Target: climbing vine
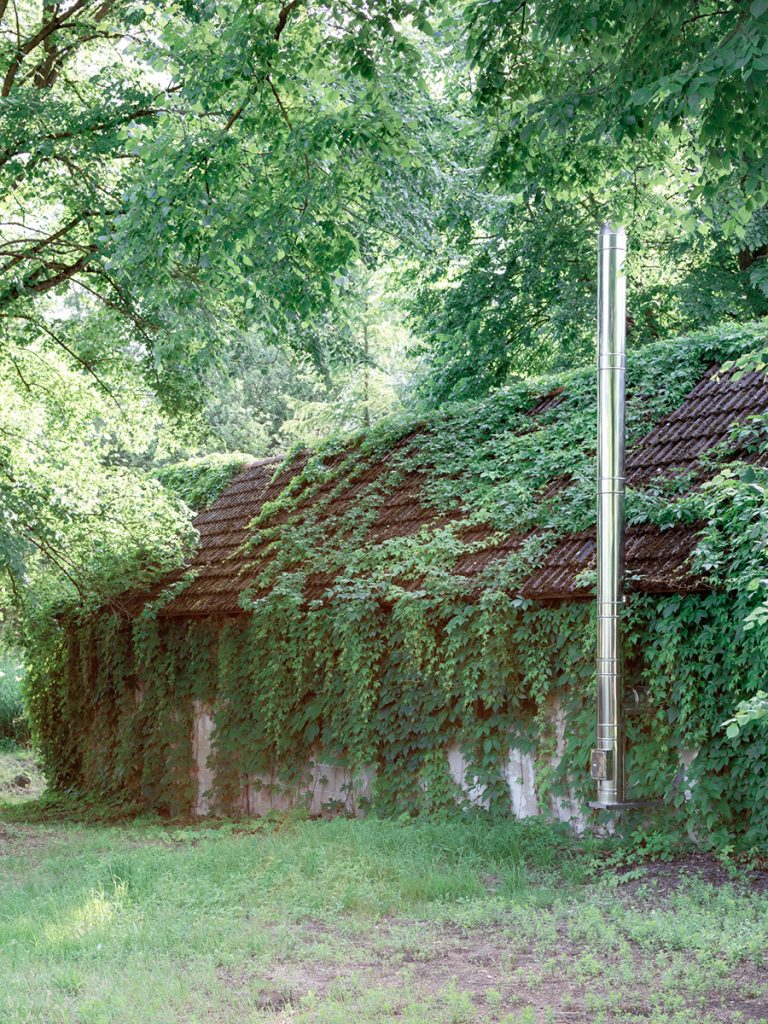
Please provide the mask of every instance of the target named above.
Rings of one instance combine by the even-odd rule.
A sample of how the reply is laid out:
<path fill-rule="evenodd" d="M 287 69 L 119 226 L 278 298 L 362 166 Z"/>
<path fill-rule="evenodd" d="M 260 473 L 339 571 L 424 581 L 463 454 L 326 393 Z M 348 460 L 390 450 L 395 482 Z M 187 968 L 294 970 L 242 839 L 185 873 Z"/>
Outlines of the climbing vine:
<path fill-rule="evenodd" d="M 183 501 L 192 509 L 198 510 L 208 506 L 218 497 L 235 476 L 244 466 L 253 461 L 253 457 L 243 453 L 238 452 L 191 457 L 183 462 L 161 466 L 155 474 L 165 488 Z"/>
<path fill-rule="evenodd" d="M 37 733 L 54 785 L 89 790 L 177 813 L 189 811 L 194 797 L 191 733 L 195 706 L 208 708 L 215 724 L 211 759 L 218 807 L 237 810 L 246 779 L 282 790 L 306 787 L 307 766 L 319 753 L 356 773 L 376 768 L 371 801 L 379 813 L 416 812 L 466 803 L 468 788 L 480 787 L 489 808 L 509 809 L 508 748 L 536 754 L 538 804 L 571 799 L 584 810 L 591 793 L 588 766 L 594 726 L 593 602 L 537 603 L 519 597 L 519 588 L 559 537 L 594 523 L 594 375 L 582 371 L 553 380 L 515 383 L 482 401 L 446 408 L 419 422 L 386 424 L 356 439 L 333 442 L 314 454 L 294 453 L 280 494 L 255 517 L 246 549 L 260 556 L 262 569 L 240 600 L 242 614 L 192 619 L 162 617 L 169 590 L 130 621 L 106 609 L 84 617 L 74 614 L 37 628 L 30 696 Z M 627 676 L 648 692 L 648 713 L 629 720 L 628 784 L 638 798 L 662 798 L 682 828 L 695 827 L 704 843 L 752 847 L 768 839 L 768 730 L 748 721 L 734 738 L 721 727 L 738 703 L 764 687 L 768 654 L 768 616 L 761 613 L 768 583 L 763 469 L 733 461 L 726 445 L 713 458 L 711 483 L 697 488 L 660 486 L 627 496 L 630 520 L 705 523 L 695 558 L 697 569 L 716 589 L 689 595 L 632 594 L 626 617 Z M 629 443 L 678 406 L 709 365 L 741 357 L 768 341 L 764 327 L 714 331 L 646 349 L 630 359 Z M 371 541 L 370 532 L 394 489 L 412 480 L 434 517 L 409 535 Z M 473 576 L 456 567 L 514 532 L 524 542 Z M 462 787 L 449 774 L 445 750 L 456 743 L 467 767 Z M 752 451 L 762 452 L 768 436 L 758 420 L 748 426 Z M 327 581 L 319 597 L 307 585 L 320 575 Z"/>

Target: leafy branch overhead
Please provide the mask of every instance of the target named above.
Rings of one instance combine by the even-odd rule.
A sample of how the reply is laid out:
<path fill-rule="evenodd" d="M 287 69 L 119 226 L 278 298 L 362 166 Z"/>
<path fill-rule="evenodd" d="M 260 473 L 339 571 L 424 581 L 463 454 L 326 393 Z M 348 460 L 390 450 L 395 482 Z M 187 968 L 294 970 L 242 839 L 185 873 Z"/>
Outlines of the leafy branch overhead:
<path fill-rule="evenodd" d="M 6 213 L 0 238 L 0 313 L 11 330 L 20 311 L 28 317 L 41 309 L 37 300 L 68 283 L 128 321 L 158 385 L 182 363 L 193 368 L 236 329 L 257 322 L 296 345 L 338 293 L 334 281 L 372 243 L 380 203 L 399 178 L 399 166 L 423 145 L 409 130 L 408 86 L 421 75 L 415 27 L 404 33 L 402 21 L 424 26 L 423 6 L 391 0 L 357 10 L 342 3 L 261 5 L 226 2 L 202 6 L 78 0 L 74 3 L 6 6 L 0 21 L 3 132 L 0 147 L 0 201 Z M 194 345 L 183 327 L 194 320 Z"/>
<path fill-rule="evenodd" d="M 594 309 L 594 234 L 601 220 L 614 219 L 626 225 L 630 242 L 628 341 L 633 346 L 728 319 L 762 316 L 768 311 L 768 219 L 766 215 L 768 168 L 768 14 L 761 3 L 645 0 L 563 3 L 558 0 L 475 0 L 456 9 L 448 31 L 464 61 L 453 59 L 444 74 L 457 130 L 446 146 L 459 195 L 447 183 L 434 203 L 441 231 L 430 254 L 408 278 L 414 324 L 435 367 L 423 386 L 431 401 L 467 397 L 503 383 L 509 375 L 570 366 L 591 356 Z"/>

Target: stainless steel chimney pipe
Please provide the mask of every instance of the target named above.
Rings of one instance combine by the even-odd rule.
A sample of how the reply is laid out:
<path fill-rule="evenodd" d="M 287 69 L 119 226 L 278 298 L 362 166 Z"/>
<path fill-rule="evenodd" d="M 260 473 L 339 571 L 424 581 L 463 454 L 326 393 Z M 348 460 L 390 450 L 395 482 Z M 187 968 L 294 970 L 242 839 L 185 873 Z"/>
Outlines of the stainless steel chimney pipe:
<path fill-rule="evenodd" d="M 591 773 L 597 784 L 597 801 L 592 805 L 599 808 L 621 805 L 625 802 L 623 705 L 624 675 L 621 642 L 621 618 L 623 598 L 624 554 L 624 512 L 626 279 L 624 273 L 626 231 L 604 223 L 599 238 L 598 297 L 598 469 L 597 492 L 597 664 L 598 703 L 597 744 L 591 759 Z"/>

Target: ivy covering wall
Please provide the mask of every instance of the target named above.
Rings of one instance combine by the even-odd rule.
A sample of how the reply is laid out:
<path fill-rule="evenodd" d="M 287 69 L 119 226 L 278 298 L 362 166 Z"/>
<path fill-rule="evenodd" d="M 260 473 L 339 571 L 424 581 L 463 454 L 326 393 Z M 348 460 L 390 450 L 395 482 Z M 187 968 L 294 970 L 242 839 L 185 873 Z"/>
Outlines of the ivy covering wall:
<path fill-rule="evenodd" d="M 421 423 L 390 423 L 356 440 L 333 443 L 314 455 L 252 525 L 253 544 L 268 542 L 272 556 L 249 592 L 242 595 L 240 616 L 174 619 L 159 614 L 172 592 L 151 602 L 130 622 L 105 609 L 41 623 L 30 644 L 35 658 L 29 696 L 37 733 L 53 783 L 184 814 L 193 803 L 191 728 L 193 699 L 213 707 L 216 798 L 221 809 L 235 806 L 245 774 L 273 778 L 280 787 L 300 785 L 308 760 L 318 749 L 356 769 L 377 766 L 372 805 L 380 813 L 418 812 L 463 801 L 448 772 L 445 747 L 458 741 L 468 763 L 469 781 L 485 785 L 491 808 L 510 809 L 503 772 L 510 744 L 536 753 L 539 800 L 575 785 L 585 803 L 593 793 L 588 773 L 595 709 L 593 602 L 538 605 L 514 595 L 557 538 L 594 522 L 595 393 L 592 373 L 576 373 L 556 381 L 520 382 L 483 401 L 446 408 Z M 628 495 L 629 521 L 705 522 L 695 565 L 717 588 L 712 594 L 631 596 L 625 628 L 629 679 L 648 687 L 649 711 L 629 721 L 628 780 L 633 797 L 662 797 L 673 820 L 715 846 L 754 847 L 768 840 L 768 732 L 757 721 L 729 739 L 721 725 L 739 701 L 764 687 L 768 637 L 765 612 L 765 471 L 733 460 L 727 446 L 710 457 L 712 482 L 689 492 L 679 482 Z M 628 441 L 637 440 L 681 401 L 711 363 L 744 358 L 768 343 L 765 327 L 721 330 L 653 347 L 629 359 Z M 447 513 L 460 509 L 463 518 L 373 545 L 364 540 L 391 488 L 413 471 L 427 475 L 422 500 Z M 491 524 L 497 535 L 531 534 L 523 547 L 470 580 L 452 571 L 458 557 L 480 548 L 469 526 Z M 386 470 L 364 486 L 350 510 L 328 523 L 327 506 L 387 452 Z M 551 700 L 557 694 L 566 717 L 566 749 L 555 765 Z M 741 449 L 763 450 L 767 436 L 761 419 L 738 428 Z M 320 571 L 336 579 L 321 600 L 306 600 L 306 580 Z M 530 410 L 556 386 L 563 387 L 561 404 L 532 419 Z M 569 485 L 546 498 L 545 484 L 567 476 Z M 699 751 L 684 777 L 680 769 L 681 754 Z"/>

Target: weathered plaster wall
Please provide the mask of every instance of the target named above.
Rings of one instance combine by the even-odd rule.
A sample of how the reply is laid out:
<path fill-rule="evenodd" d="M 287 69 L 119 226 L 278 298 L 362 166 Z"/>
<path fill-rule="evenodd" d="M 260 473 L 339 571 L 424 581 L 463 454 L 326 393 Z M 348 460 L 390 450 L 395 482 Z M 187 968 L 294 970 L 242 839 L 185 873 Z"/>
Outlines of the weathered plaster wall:
<path fill-rule="evenodd" d="M 245 776 L 241 799 L 241 809 L 244 814 L 258 816 L 272 810 L 287 810 L 303 804 L 313 816 L 329 810 L 342 810 L 353 815 L 362 815 L 376 771 L 372 768 L 353 777 L 348 768 L 323 759 L 323 752 L 317 751 L 316 756 L 309 761 L 305 781 L 291 790 L 279 789 L 272 778 Z M 549 797 L 542 807 L 536 792 L 536 769 L 533 754 L 510 747 L 505 773 L 510 792 L 510 808 L 518 819 L 542 813 L 568 823 L 579 832 L 587 825 L 573 793 L 568 799 Z M 213 722 L 209 706 L 196 702 L 194 707 L 193 754 L 197 783 L 193 814 L 203 817 L 213 811 L 210 795 L 215 776 L 208 765 L 212 746 Z M 452 744 L 445 751 L 453 781 L 463 789 L 473 804 L 483 807 L 486 803 L 484 787 L 475 785 L 467 777 L 468 764 L 458 745 Z M 551 703 L 551 716 L 555 732 L 556 744 L 553 761 L 559 760 L 565 747 L 565 714 L 556 700 Z"/>
<path fill-rule="evenodd" d="M 275 779 L 245 775 L 241 798 L 241 809 L 244 814 L 259 816 L 271 810 L 288 810 L 302 803 L 313 816 L 333 808 L 357 815 L 361 814 L 361 801 L 370 798 L 373 769 L 355 776 L 345 767 L 321 761 L 319 752 L 317 758 L 308 761 L 306 778 L 301 785 L 289 790 L 278 788 Z M 213 810 L 210 796 L 214 781 L 214 773 L 208 765 L 212 746 L 213 720 L 208 706 L 195 701 L 193 731 L 193 760 L 197 779 L 196 798 L 192 813 L 198 816 L 205 816 Z"/>

